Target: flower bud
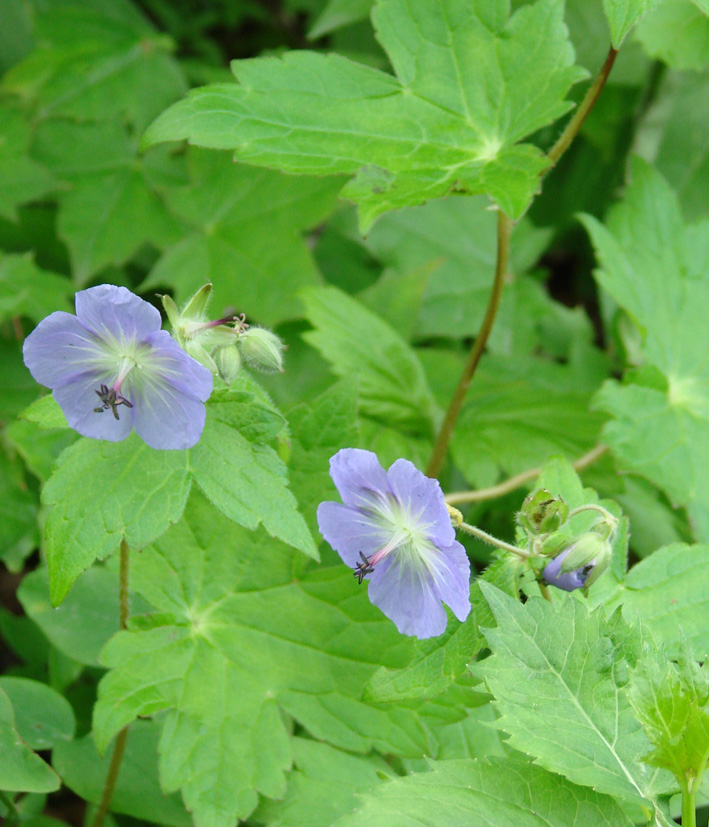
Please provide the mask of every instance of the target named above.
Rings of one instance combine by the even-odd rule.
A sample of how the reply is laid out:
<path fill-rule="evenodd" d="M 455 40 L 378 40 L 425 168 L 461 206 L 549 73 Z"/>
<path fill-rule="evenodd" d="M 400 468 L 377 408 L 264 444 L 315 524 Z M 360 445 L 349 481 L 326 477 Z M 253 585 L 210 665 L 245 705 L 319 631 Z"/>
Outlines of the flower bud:
<path fill-rule="evenodd" d="M 283 372 L 283 362 L 282 353 L 284 346 L 280 338 L 270 331 L 259 327 L 251 327 L 239 337 L 240 352 L 248 366 L 266 373 Z"/>
<path fill-rule="evenodd" d="M 220 347 L 214 352 L 214 359 L 219 375 L 227 385 L 231 384 L 235 379 L 241 367 L 242 359 L 236 343 L 228 346 Z"/>
<path fill-rule="evenodd" d="M 571 591 L 581 588 L 586 588 L 596 581 L 609 565 L 612 552 L 611 543 L 608 539 L 592 529 L 569 543 L 548 563 L 543 572 L 544 580 L 549 584 L 566 591 Z"/>
<path fill-rule="evenodd" d="M 547 489 L 538 489 L 525 499 L 517 518 L 520 525 L 531 534 L 544 534 L 558 530 L 566 521 L 568 514 L 568 507 L 562 497 L 553 495 Z"/>

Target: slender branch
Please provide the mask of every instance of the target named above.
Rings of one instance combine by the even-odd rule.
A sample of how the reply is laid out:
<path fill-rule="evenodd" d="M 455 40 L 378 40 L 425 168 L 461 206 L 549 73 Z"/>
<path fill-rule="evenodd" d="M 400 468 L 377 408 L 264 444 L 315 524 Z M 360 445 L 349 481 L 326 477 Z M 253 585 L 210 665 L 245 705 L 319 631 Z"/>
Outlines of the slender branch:
<path fill-rule="evenodd" d="M 537 477 L 542 471 L 542 467 L 536 467 L 520 473 L 497 485 L 483 489 L 467 491 L 454 492 L 445 496 L 446 503 L 452 505 L 482 501 L 502 496 L 511 492 Z M 575 470 L 580 471 L 590 465 L 603 455 L 609 448 L 604 445 L 598 445 L 574 462 L 572 466 Z"/>
<path fill-rule="evenodd" d="M 448 408 L 434 447 L 426 472 L 428 477 L 437 477 L 440 472 L 454 428 L 461 410 L 466 394 L 478 365 L 493 326 L 500 302 L 508 265 L 512 222 L 504 212 L 498 210 L 497 235 L 497 259 L 495 275 L 492 290 L 484 318 Z"/>
<path fill-rule="evenodd" d="M 7 825 L 14 825 L 20 822 L 20 815 L 14 802 L 5 792 L 0 791 L 0 801 L 5 807 L 7 811 L 6 820 L 7 818 Z"/>
<path fill-rule="evenodd" d="M 529 557 L 530 553 L 524 549 L 519 548 L 496 538 L 479 528 L 464 522 L 459 522 L 458 527 L 466 532 L 491 545 L 515 554 L 520 557 L 525 559 Z"/>
<path fill-rule="evenodd" d="M 102 827 L 112 799 L 126 747 L 129 726 L 125 726 L 117 735 L 100 802 L 90 827 Z M 120 628 L 125 631 L 130 613 L 129 596 L 129 548 L 126 541 L 122 538 L 120 549 L 119 604 L 119 612 Z"/>
<path fill-rule="evenodd" d="M 554 166 L 571 144 L 603 89 L 619 51 L 611 47 L 602 67 L 578 108 L 559 138 L 546 155 Z"/>

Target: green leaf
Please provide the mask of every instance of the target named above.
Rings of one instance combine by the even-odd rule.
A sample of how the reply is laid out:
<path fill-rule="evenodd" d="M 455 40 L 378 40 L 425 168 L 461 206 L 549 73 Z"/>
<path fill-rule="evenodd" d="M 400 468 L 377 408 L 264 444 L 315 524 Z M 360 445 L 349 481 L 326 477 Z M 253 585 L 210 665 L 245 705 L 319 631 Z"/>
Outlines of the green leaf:
<path fill-rule="evenodd" d="M 332 366 L 336 374 L 349 377 L 358 372 L 361 411 L 371 417 L 427 434 L 431 433 L 439 413 L 416 355 L 395 330 L 355 300 L 333 287 L 308 290 L 303 295 L 306 317 L 314 327 L 315 331 L 304 334 L 306 341 L 314 346 Z"/>
<path fill-rule="evenodd" d="M 74 293 L 74 287 L 68 279 L 50 272 L 40 269 L 29 254 L 23 255 L 7 255 L 0 258 L 0 319 L 5 320 L 13 316 L 26 316 L 38 324 L 44 317 L 57 310 L 70 310 L 70 298 Z"/>
<path fill-rule="evenodd" d="M 20 791 L 41 793 L 56 791 L 61 785 L 61 781 L 55 772 L 39 756 L 34 753 L 20 737 L 15 725 L 15 718 L 12 705 L 7 695 L 0 688 L 0 752 L 3 757 L 0 767 L 0 789 L 10 792 Z"/>
<path fill-rule="evenodd" d="M 37 522 L 38 503 L 36 494 L 28 489 L 22 462 L 8 456 L 4 448 L 0 446 L 0 558 L 12 572 L 22 571 L 24 559 L 36 548 L 38 539 Z"/>
<path fill-rule="evenodd" d="M 110 264 L 123 264 L 146 242 L 162 249 L 177 242 L 182 234 L 181 224 L 166 208 L 156 189 L 160 176 L 165 174 L 164 161 L 161 153 L 138 157 L 136 144 L 123 124 L 114 121 L 78 124 L 63 120 L 51 120 L 38 127 L 33 154 L 56 173 L 69 181 L 71 185 L 57 197 L 60 206 L 57 224 L 58 232 L 69 248 L 74 279 L 79 286 L 85 285 L 93 274 Z"/>
<path fill-rule="evenodd" d="M 590 411 L 591 389 L 578 383 L 583 374 L 569 366 L 557 365 L 543 359 L 519 356 L 514 361 L 497 356 L 484 359 L 469 392 L 452 441 L 452 452 L 455 462 L 470 483 L 478 487 L 493 485 L 500 479 L 543 464 L 550 455 L 562 452 L 573 460 L 585 453 L 597 443 L 604 417 L 596 412 Z"/>
<path fill-rule="evenodd" d="M 23 459 L 28 469 L 44 483 L 50 476 L 55 463 L 61 453 L 78 439 L 79 435 L 68 427 L 65 421 L 63 429 L 49 429 L 43 428 L 36 422 L 23 418 L 11 422 L 6 429 L 7 438 Z M 35 407 L 33 403 L 21 416 Z M 42 398 L 54 401 L 51 396 Z M 57 405 L 57 409 L 63 418 L 63 414 Z"/>
<path fill-rule="evenodd" d="M 74 714 L 71 705 L 62 695 L 45 684 L 36 681 L 23 678 L 0 676 L 0 691 L 4 692 L 10 700 L 15 711 L 16 727 L 21 738 L 34 750 L 46 750 L 61 741 L 67 741 L 73 738 L 75 726 Z"/>
<path fill-rule="evenodd" d="M 158 757 L 157 752 L 160 724 L 146 721 L 136 721 L 130 729 L 120 771 L 110 805 L 110 811 L 173 827 L 191 827 L 192 821 L 178 796 L 163 794 L 158 779 Z M 111 747 L 103 757 L 99 755 L 92 741 L 91 735 L 68 743 L 58 744 L 53 751 L 53 761 L 65 784 L 79 796 L 89 802 L 96 804 L 100 801 L 112 753 Z"/>
<path fill-rule="evenodd" d="M 322 501 L 336 499 L 336 490 L 329 474 L 329 459 L 341 449 L 356 444 L 357 438 L 355 424 L 357 396 L 357 381 L 342 379 L 311 403 L 299 405 L 289 413 L 288 418 L 294 433 L 291 439 L 291 465 L 289 476 L 292 488 L 296 494 L 307 523 L 314 536 L 319 537 L 316 513 L 318 504 Z"/>
<path fill-rule="evenodd" d="M 468 667 L 487 643 L 481 629 L 494 625 L 494 618 L 479 585 L 480 579 L 491 583 L 513 597 L 517 595 L 515 576 L 519 563 L 508 555 L 492 564 L 471 586 L 471 613 L 463 624 L 450 624 L 444 635 L 433 639 L 415 642 L 415 653 L 410 663 L 402 669 L 380 668 L 368 682 L 363 697 L 368 701 L 379 703 L 425 698 L 435 698 L 443 693 L 454 683 L 467 676 L 469 681 Z"/>
<path fill-rule="evenodd" d="M 168 793 L 180 788 L 197 826 L 225 824 L 247 816 L 257 804 L 257 794 L 280 798 L 285 791 L 285 773 L 292 763 L 292 746 L 280 709 L 286 711 L 317 738 L 349 750 L 368 752 L 373 746 L 388 752 L 421 755 L 429 748 L 425 727 L 413 710 L 377 710 L 359 701 L 364 684 L 378 664 L 399 665 L 409 646 L 372 605 L 342 565 L 292 579 L 294 552 L 269 539 L 264 532 L 247 533 L 231 525 L 199 496 L 192 496 L 182 521 L 133 561 L 132 582 L 158 613 L 135 621 L 131 630 L 114 636 L 102 653 L 102 662 L 111 669 L 100 685 L 93 730 L 101 750 L 116 732 L 135 717 L 167 710 L 160 745 L 161 784 Z"/>
<path fill-rule="evenodd" d="M 588 215 L 584 218 L 602 267 L 594 274 L 603 288 L 607 290 L 638 326 L 642 339 L 641 357 L 645 371 L 628 374 L 623 385 L 608 380 L 596 397 L 596 404 L 615 418 L 604 429 L 603 441 L 608 443 L 622 462 L 666 491 L 673 503 L 688 506 L 697 538 L 709 538 L 709 368 L 696 344 L 695 331 L 701 329 L 709 310 L 709 281 L 706 277 L 706 226 L 684 226 L 676 197 L 659 174 L 636 159 L 632 171 L 633 182 L 627 191 L 623 202 L 612 210 L 605 227 Z M 654 371 L 657 381 L 646 382 L 649 370 Z"/>
<path fill-rule="evenodd" d="M 569 111 L 564 95 L 586 73 L 573 66 L 573 54 L 563 22 L 563 3 L 558 0 L 540 0 L 521 9 L 507 22 L 507 0 L 472 4 L 464 0 L 445 0 L 433 6 L 426 0 L 381 0 L 373 14 L 374 26 L 395 70 L 396 78 L 338 56 L 301 51 L 288 53 L 282 59 L 266 58 L 232 64 L 240 85 L 220 84 L 199 89 L 163 114 L 146 132 L 145 144 L 188 138 L 191 142 L 212 148 L 235 149 L 237 159 L 294 173 L 356 174 L 341 194 L 358 202 L 363 231 L 386 211 L 441 197 L 454 190 L 491 195 L 508 214 L 519 218 L 537 189 L 539 174 L 548 163 L 536 146 L 516 142 Z"/>
<path fill-rule="evenodd" d="M 465 337 L 477 334 L 490 294 L 496 259 L 496 216 L 487 207 L 486 198 L 451 198 L 385 216 L 376 225 L 366 239 L 366 247 L 385 265 L 408 277 L 416 270 L 427 266 L 431 271 L 418 317 L 415 321 L 415 336 L 423 338 L 434 336 Z M 505 288 L 499 313 L 490 342 L 490 348 L 510 353 L 510 340 L 519 338 L 519 329 L 529 329 L 532 314 L 538 327 L 543 313 L 515 312 L 517 304 L 523 303 L 527 312 L 534 299 L 534 284 L 528 278 L 517 275 Z M 550 237 L 549 231 L 535 228 L 523 218 L 515 227 L 512 245 L 512 270 L 518 275 L 536 263 Z"/>
<path fill-rule="evenodd" d="M 30 139 L 30 130 L 20 113 L 12 109 L 0 106 L 0 216 L 12 221 L 17 219 L 17 206 L 39 198 L 56 189 L 57 181 L 48 169 L 28 157 L 27 150 Z"/>
<path fill-rule="evenodd" d="M 251 441 L 242 431 L 246 420 L 251 428 L 257 427 L 260 416 L 264 422 L 273 422 L 273 413 L 253 404 L 234 402 L 230 394 L 214 394 L 208 407 L 207 420 L 201 439 L 190 452 L 190 469 L 196 482 L 211 502 L 228 518 L 253 531 L 261 524 L 271 536 L 280 539 L 314 559 L 318 559 L 317 548 L 304 519 L 298 510 L 297 500 L 288 487 L 287 468 L 270 446 Z M 277 420 L 275 434 L 282 424 L 282 420 Z"/>
<path fill-rule="evenodd" d="M 4 89 L 31 101 L 40 118 L 65 117 L 90 120 L 128 119 L 139 132 L 161 111 L 186 91 L 186 83 L 179 65 L 168 53 L 175 47 L 169 37 L 157 33 L 134 5 L 124 0 L 109 4 L 64 3 L 41 9 L 35 16 L 35 36 L 40 46 L 6 74 L 2 84 Z"/>
<path fill-rule="evenodd" d="M 41 394 L 42 390 L 34 380 L 24 364 L 22 356 L 22 346 L 20 342 L 0 337 L 0 386 L 3 390 L 0 396 L 0 422 L 4 424 L 12 420 Z"/>
<path fill-rule="evenodd" d="M 608 22 L 611 34 L 612 47 L 618 50 L 629 32 L 647 12 L 656 7 L 661 0 L 603 0 L 603 6 Z"/>
<path fill-rule="evenodd" d="M 333 825 L 338 817 L 354 810 L 358 804 L 358 793 L 378 786 L 382 781 L 382 776 L 391 776 L 392 770 L 383 758 L 376 756 L 354 756 L 336 749 L 326 744 L 296 736 L 292 741 L 295 770 L 289 775 L 288 788 L 282 801 L 263 800 L 254 816 L 255 822 L 267 824 L 271 827 L 312 827 L 316 825 Z"/>
<path fill-rule="evenodd" d="M 313 23 L 308 34 L 309 39 L 317 39 L 337 29 L 365 19 L 370 16 L 369 15 L 375 0 L 329 0 Z"/>
<path fill-rule="evenodd" d="M 665 107 L 666 114 L 655 161 L 656 166 L 677 193 L 685 216 L 694 220 L 709 215 L 709 158 L 704 137 L 709 130 L 709 110 L 704 104 L 709 94 L 709 70 L 705 70 L 702 74 L 688 73 L 669 75 L 658 97 L 657 107 Z M 645 132 L 651 137 L 652 126 L 649 118 Z"/>
<path fill-rule="evenodd" d="M 682 71 L 703 69 L 709 62 L 709 9 L 706 4 L 694 3 L 689 0 L 665 0 L 653 13 L 647 16 L 638 27 L 636 35 L 646 51 L 651 57 L 660 59 L 671 67 Z"/>
<path fill-rule="evenodd" d="M 654 811 L 658 824 L 667 823 L 654 803 L 656 778 L 641 761 L 650 745 L 634 715 L 624 690 L 628 668 L 635 665 L 642 643 L 639 631 L 625 625 L 617 614 L 607 620 L 601 608 L 591 614 L 583 603 L 570 597 L 557 605 L 538 598 L 530 598 L 524 606 L 485 583 L 480 583 L 497 621 L 497 628 L 485 632 L 493 655 L 476 667 L 476 674 L 482 676 L 495 699 L 500 728 L 510 735 L 508 744 L 534 757 L 536 763 L 575 782 Z"/>
<path fill-rule="evenodd" d="M 42 490 L 42 503 L 52 507 L 48 515 L 45 530 L 46 553 L 50 576 L 50 589 L 53 606 L 61 603 L 75 579 L 97 559 L 103 559 L 116 549 L 123 537 L 131 548 L 140 550 L 165 531 L 182 513 L 191 486 L 187 471 L 189 454 L 184 451 L 154 451 L 133 433 L 123 442 L 115 443 L 84 438 L 67 449 L 56 462 L 55 471 Z"/>
<path fill-rule="evenodd" d="M 171 211 L 185 221 L 189 229 L 159 260 L 142 286 L 142 290 L 167 286 L 173 289 L 177 302 L 185 301 L 207 282 L 213 283 L 212 306 L 215 317 L 237 310 L 269 326 L 297 314 L 298 306 L 294 297 L 299 287 L 319 283 L 320 279 L 311 254 L 300 234 L 323 220 L 334 206 L 341 181 L 288 176 L 235 164 L 226 156 L 192 150 L 189 155 L 192 180 L 187 186 L 169 189 L 165 196 Z"/>
<path fill-rule="evenodd" d="M 20 418 L 36 424 L 41 428 L 46 429 L 65 429 L 69 427 L 63 412 L 58 404 L 51 395 L 46 395 L 37 400 L 30 405 L 20 414 Z"/>
<path fill-rule="evenodd" d="M 389 781 L 362 795 L 364 803 L 354 814 L 340 819 L 334 824 L 338 827 L 408 827 L 415 824 L 421 827 L 485 827 L 489 825 L 516 825 L 520 827 L 567 827 L 572 824 L 605 825 L 609 827 L 629 827 L 633 823 L 612 798 L 578 786 L 518 757 L 502 759 L 491 757 L 481 761 L 457 760 L 433 762 L 431 771 Z"/>
<path fill-rule="evenodd" d="M 630 569 L 617 593 L 606 598 L 611 607 L 621 602 L 625 614 L 629 619 L 640 618 L 658 640 L 662 640 L 669 656 L 676 655 L 681 639 L 684 634 L 698 659 L 706 659 L 709 655 L 709 633 L 703 620 L 702 608 L 709 599 L 709 546 L 677 543 L 660 549 Z"/>
<path fill-rule="evenodd" d="M 49 589 L 49 576 L 46 568 L 38 569 L 24 577 L 19 587 L 17 596 L 26 614 L 34 621 L 54 647 L 68 657 L 88 666 L 99 666 L 99 653 L 108 640 L 119 630 L 119 583 L 117 573 L 102 567 L 94 567 L 85 573 L 76 583 L 62 604 L 56 608 L 51 605 Z M 133 610 L 138 609 L 133 599 Z"/>
<path fill-rule="evenodd" d="M 678 664 L 670 663 L 659 653 L 643 661 L 632 677 L 630 700 L 654 748 L 644 757 L 648 764 L 670 770 L 681 785 L 703 774 L 709 753 L 709 668 L 706 663 L 700 668 L 683 640 Z"/>

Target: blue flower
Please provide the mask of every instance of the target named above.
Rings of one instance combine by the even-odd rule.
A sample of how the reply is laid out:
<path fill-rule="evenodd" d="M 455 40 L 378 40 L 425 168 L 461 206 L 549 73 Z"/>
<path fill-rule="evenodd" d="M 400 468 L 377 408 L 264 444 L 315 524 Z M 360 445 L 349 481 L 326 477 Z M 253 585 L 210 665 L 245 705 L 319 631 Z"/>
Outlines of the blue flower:
<path fill-rule="evenodd" d="M 204 403 L 212 392 L 212 374 L 182 350 L 166 331 L 161 330 L 161 318 L 158 310 L 123 287 L 101 285 L 76 293 L 76 316 L 63 312 L 56 312 L 45 318 L 25 340 L 23 350 L 24 361 L 37 382 L 51 388 L 71 427 L 84 436 L 112 441 L 124 440 L 134 428 L 147 444 L 156 449 L 184 449 L 193 446 L 199 439 L 204 426 L 206 413 Z"/>
<path fill-rule="evenodd" d="M 369 599 L 397 625 L 399 632 L 423 639 L 439 635 L 446 629 L 447 617 L 442 602 L 447 604 L 459 620 L 465 620 L 470 611 L 470 565 L 463 546 L 457 542 L 439 483 L 425 476 L 409 461 L 400 458 L 385 472 L 374 453 L 357 449 L 343 449 L 330 459 L 330 474 L 345 504 L 326 502 L 319 504 L 317 515 L 320 531 L 346 564 L 351 567 L 360 583 L 365 579 L 369 581 Z"/>
<path fill-rule="evenodd" d="M 565 591 L 572 591 L 592 585 L 608 567 L 612 553 L 611 542 L 604 534 L 614 532 L 614 527 L 605 520 L 598 522 L 594 529 L 583 534 L 561 549 L 560 553 L 547 564 L 543 571 L 543 578 L 547 583 Z"/>

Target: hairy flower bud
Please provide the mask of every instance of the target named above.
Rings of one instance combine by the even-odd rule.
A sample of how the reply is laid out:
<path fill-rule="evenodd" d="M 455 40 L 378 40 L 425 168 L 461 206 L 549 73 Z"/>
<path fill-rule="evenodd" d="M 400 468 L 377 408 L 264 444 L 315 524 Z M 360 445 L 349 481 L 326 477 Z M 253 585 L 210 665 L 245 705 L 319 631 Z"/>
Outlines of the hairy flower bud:
<path fill-rule="evenodd" d="M 524 501 L 517 518 L 520 525 L 531 534 L 543 534 L 558 530 L 568 517 L 568 507 L 563 499 L 559 496 L 555 496 L 545 489 L 538 489 L 528 496 Z"/>
<path fill-rule="evenodd" d="M 283 360 L 282 353 L 284 346 L 280 338 L 270 331 L 259 327 L 251 327 L 239 337 L 239 344 L 243 358 L 247 365 L 257 370 L 268 373 L 283 372 Z"/>
<path fill-rule="evenodd" d="M 229 345 L 217 348 L 214 354 L 214 360 L 219 375 L 227 385 L 230 385 L 235 379 L 241 367 L 242 361 L 239 349 L 236 344 Z"/>

